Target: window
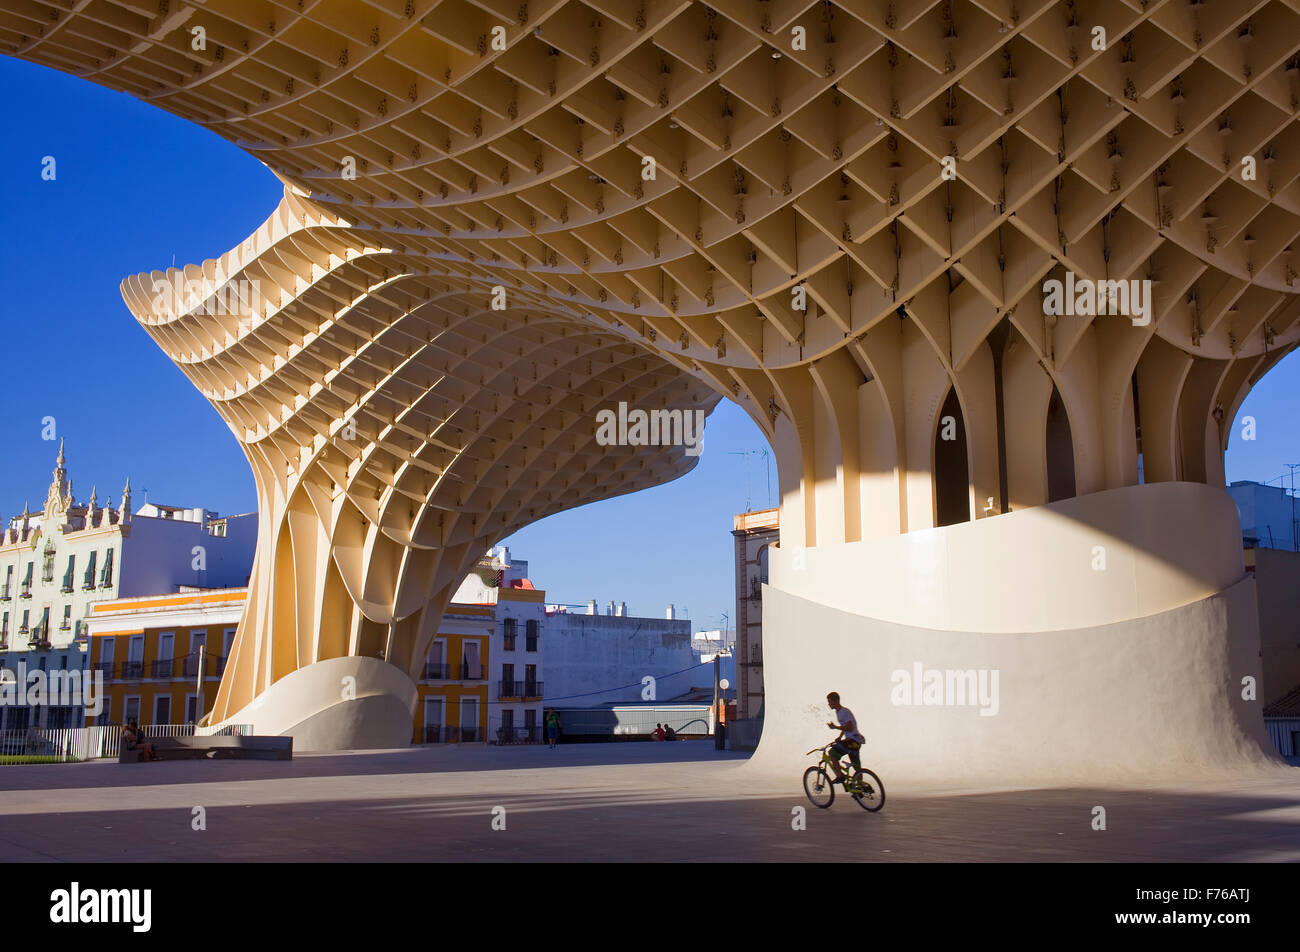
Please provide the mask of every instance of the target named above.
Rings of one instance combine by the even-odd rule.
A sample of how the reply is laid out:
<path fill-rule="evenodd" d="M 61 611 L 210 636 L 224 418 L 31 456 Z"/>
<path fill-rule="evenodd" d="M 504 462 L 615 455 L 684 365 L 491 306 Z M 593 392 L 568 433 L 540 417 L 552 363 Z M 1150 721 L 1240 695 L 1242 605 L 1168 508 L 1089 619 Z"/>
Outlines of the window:
<path fill-rule="evenodd" d="M 431 644 L 427 658 L 425 675 L 426 679 L 436 680 L 445 679 L 449 676 L 444 667 L 445 642 L 441 640 L 435 640 Z"/>
<path fill-rule="evenodd" d="M 139 718 L 140 702 L 140 696 L 136 695 L 126 697 L 123 718 L 123 723 L 134 721 L 138 722 Z"/>
<path fill-rule="evenodd" d="M 171 723 L 171 696 L 163 693 L 155 697 L 153 723 L 156 724 L 167 724 Z"/>
<path fill-rule="evenodd" d="M 101 725 L 111 723 L 111 710 L 112 696 L 106 693 L 102 695 L 102 706 L 96 722 Z"/>
<path fill-rule="evenodd" d="M 443 711 L 444 698 L 440 697 L 426 697 L 425 702 L 424 722 L 425 730 L 424 743 L 436 743 L 442 741 Z"/>
<path fill-rule="evenodd" d="M 19 633 L 29 633 L 29 622 L 30 610 L 23 610 L 22 622 L 20 628 L 18 629 Z"/>
<path fill-rule="evenodd" d="M 72 605 L 68 604 L 64 606 L 63 620 L 62 618 L 61 630 L 69 630 L 71 627 L 71 617 Z"/>
<path fill-rule="evenodd" d="M 536 619 L 530 619 L 526 621 L 526 651 L 533 652 L 537 651 L 537 645 L 538 623 Z"/>
<path fill-rule="evenodd" d="M 92 551 L 89 556 L 87 568 L 83 576 L 83 589 L 89 590 L 94 588 L 96 568 L 97 553 Z"/>
<path fill-rule="evenodd" d="M 22 587 L 21 597 L 31 598 L 31 588 L 33 581 L 34 562 L 29 562 L 27 566 L 27 570 Z"/>
<path fill-rule="evenodd" d="M 514 683 L 514 664 L 502 664 L 502 670 L 500 691 L 499 693 L 501 697 L 512 697 L 517 696 Z"/>
<path fill-rule="evenodd" d="M 0 624 L 0 639 L 7 639 L 9 627 L 9 619 L 10 613 L 6 611 L 3 614 L 3 620 Z"/>
<path fill-rule="evenodd" d="M 525 666 L 525 674 L 524 695 L 530 697 L 536 697 L 539 693 L 539 685 L 537 679 L 537 668 L 536 664 L 529 664 Z"/>
<path fill-rule="evenodd" d="M 186 695 L 186 710 L 185 723 L 192 724 L 197 723 L 199 715 L 197 710 L 198 698 L 196 694 L 190 693 Z"/>
<path fill-rule="evenodd" d="M 480 660 L 480 641 L 476 639 L 466 639 L 463 641 L 462 670 L 461 677 L 466 680 L 479 680 L 483 677 Z"/>
<path fill-rule="evenodd" d="M 506 618 L 503 623 L 504 639 L 504 650 L 509 651 L 515 650 L 516 625 L 516 619 L 512 618 Z"/>
<path fill-rule="evenodd" d="M 502 740 L 512 740 L 514 728 L 514 711 L 511 709 L 505 709 L 501 711 L 501 722 Z"/>
<path fill-rule="evenodd" d="M 107 589 L 113 585 L 113 568 L 114 550 L 110 547 L 106 553 L 104 565 L 100 577 L 100 586 Z"/>
<path fill-rule="evenodd" d="M 0 593 L 0 598 L 7 601 L 11 599 L 12 595 L 12 586 L 14 566 L 8 565 L 3 589 Z"/>
<path fill-rule="evenodd" d="M 64 593 L 71 592 L 74 587 L 75 554 L 69 556 L 67 568 L 63 580 L 61 589 Z"/>
<path fill-rule="evenodd" d="M 49 582 L 53 580 L 54 572 L 55 550 L 52 542 L 46 546 L 44 553 L 42 575 L 43 582 Z"/>
<path fill-rule="evenodd" d="M 466 742 L 473 742 L 479 740 L 478 732 L 479 708 L 477 698 L 469 697 L 463 697 L 461 701 L 460 722 L 460 740 Z"/>

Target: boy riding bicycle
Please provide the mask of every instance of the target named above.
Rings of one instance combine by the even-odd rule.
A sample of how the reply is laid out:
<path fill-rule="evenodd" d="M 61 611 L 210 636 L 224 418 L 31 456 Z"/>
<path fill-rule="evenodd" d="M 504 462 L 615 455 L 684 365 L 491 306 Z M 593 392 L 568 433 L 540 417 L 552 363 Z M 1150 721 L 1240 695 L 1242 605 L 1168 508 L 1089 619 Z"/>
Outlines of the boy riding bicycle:
<path fill-rule="evenodd" d="M 830 752 L 835 758 L 832 767 L 835 773 L 835 781 L 843 783 L 845 777 L 840 760 L 847 755 L 858 774 L 862 771 L 858 751 L 866 739 L 859 731 L 852 711 L 840 704 L 840 695 L 836 692 L 831 692 L 826 697 L 829 708 L 836 713 L 837 722 L 827 722 L 827 727 L 839 731 L 840 735 L 830 747 Z"/>

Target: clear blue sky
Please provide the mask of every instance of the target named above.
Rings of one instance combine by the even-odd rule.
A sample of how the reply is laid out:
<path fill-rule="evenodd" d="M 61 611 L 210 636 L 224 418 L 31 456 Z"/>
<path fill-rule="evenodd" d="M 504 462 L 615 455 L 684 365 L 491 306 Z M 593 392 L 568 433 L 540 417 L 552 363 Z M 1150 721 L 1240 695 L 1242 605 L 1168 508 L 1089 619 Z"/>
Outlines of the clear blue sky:
<path fill-rule="evenodd" d="M 129 474 L 137 505 L 145 499 L 230 513 L 255 509 L 252 474 L 235 440 L 212 408 L 136 324 L 119 297 L 118 284 L 128 274 L 216 257 L 242 241 L 272 211 L 281 196 L 280 184 L 257 160 L 194 125 L 126 96 L 43 68 L 0 57 L 1 169 L 5 186 L 0 233 L 0 335 L 1 515 L 20 513 L 25 500 L 41 509 L 58 445 L 41 441 L 42 418 L 52 416 L 67 444 L 69 469 L 79 501 L 88 497 L 92 483 L 116 504 Z M 689 610 L 696 628 L 718 627 L 722 613 L 734 613 L 732 514 L 769 505 L 761 432 L 738 408 L 724 401 L 709 419 L 701 462 L 691 474 L 666 486 L 557 514 L 505 539 L 552 601 L 625 600 L 634 614 L 661 615 L 668 602 Z M 1300 458 L 1294 396 L 1300 376 L 1300 356 L 1292 354 L 1254 390 L 1240 413 L 1256 417 L 1258 437 L 1253 443 L 1234 438 L 1228 457 L 1228 479 L 1272 480 Z M 49 154 L 57 161 L 57 180 L 42 181 L 41 162 Z"/>

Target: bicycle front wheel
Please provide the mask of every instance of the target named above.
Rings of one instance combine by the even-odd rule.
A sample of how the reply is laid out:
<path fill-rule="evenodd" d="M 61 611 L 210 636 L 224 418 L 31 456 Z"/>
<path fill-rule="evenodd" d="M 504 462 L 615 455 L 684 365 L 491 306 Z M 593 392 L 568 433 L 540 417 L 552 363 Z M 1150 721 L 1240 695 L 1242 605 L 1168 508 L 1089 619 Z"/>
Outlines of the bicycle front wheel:
<path fill-rule="evenodd" d="M 816 766 L 808 767 L 803 776 L 803 785 L 808 799 L 817 807 L 823 809 L 830 807 L 835 795 L 832 779 L 823 768 Z"/>
<path fill-rule="evenodd" d="M 885 802 L 885 791 L 882 782 L 874 772 L 864 768 L 858 776 L 861 792 L 854 795 L 854 798 L 863 809 L 869 812 L 878 812 L 883 806 Z"/>

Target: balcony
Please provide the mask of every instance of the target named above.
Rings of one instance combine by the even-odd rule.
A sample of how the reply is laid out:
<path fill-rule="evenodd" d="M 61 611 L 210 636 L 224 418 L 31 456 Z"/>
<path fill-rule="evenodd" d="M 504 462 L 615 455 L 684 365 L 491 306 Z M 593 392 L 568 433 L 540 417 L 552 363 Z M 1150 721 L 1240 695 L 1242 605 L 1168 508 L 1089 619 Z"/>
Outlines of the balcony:
<path fill-rule="evenodd" d="M 425 726 L 423 743 L 428 744 L 442 742 L 442 725 L 431 724 Z"/>
<path fill-rule="evenodd" d="M 92 673 L 97 672 L 101 673 L 106 681 L 111 681 L 113 678 L 114 666 L 114 662 L 100 662 L 92 665 L 90 669 Z"/>
<path fill-rule="evenodd" d="M 502 726 L 496 729 L 495 733 L 496 737 L 495 743 L 499 745 L 522 744 L 533 744 L 542 742 L 541 728 L 536 725 L 512 726 Z"/>
<path fill-rule="evenodd" d="M 60 591 L 65 594 L 73 592 L 75 586 L 73 578 L 69 575 L 65 575 L 63 579 Z"/>
<path fill-rule="evenodd" d="M 0 593 L 0 601 L 4 601 L 7 602 L 12 600 L 12 592 L 10 584 L 6 583 Z"/>
<path fill-rule="evenodd" d="M 94 576 L 87 574 L 83 579 L 83 583 L 82 587 L 84 591 L 92 591 L 95 587 L 95 581 Z"/>
<path fill-rule="evenodd" d="M 220 677 L 224 671 L 226 657 L 204 654 L 204 671 L 203 675 L 205 678 Z M 181 664 L 182 676 L 186 678 L 196 678 L 199 673 L 199 654 L 195 652 L 180 658 Z"/>
<path fill-rule="evenodd" d="M 461 680 L 487 680 L 487 676 L 485 666 L 480 663 L 462 663 L 459 676 Z"/>
<path fill-rule="evenodd" d="M 26 581 L 21 587 L 19 595 L 20 598 L 32 598 L 32 593 L 31 591 L 32 585 L 31 581 Z"/>
<path fill-rule="evenodd" d="M 516 640 L 513 632 L 507 632 L 504 637 L 504 651 L 512 651 L 516 650 Z"/>
<path fill-rule="evenodd" d="M 539 699 L 543 697 L 543 692 L 544 686 L 542 681 L 524 681 L 523 697 L 526 699 Z"/>
<path fill-rule="evenodd" d="M 449 665 L 438 663 L 427 662 L 425 666 L 424 677 L 425 680 L 450 680 Z"/>
<path fill-rule="evenodd" d="M 169 679 L 173 677 L 175 668 L 174 659 L 170 658 L 166 658 L 152 661 L 149 666 L 150 672 L 149 677 L 157 679 Z"/>
<path fill-rule="evenodd" d="M 71 630 L 72 626 L 69 618 L 65 618 L 60 626 L 60 631 L 66 631 Z"/>
<path fill-rule="evenodd" d="M 143 662 L 139 661 L 128 661 L 122 662 L 120 680 L 139 680 L 143 672 Z"/>
<path fill-rule="evenodd" d="M 523 689 L 524 683 L 521 681 L 503 680 L 499 682 L 499 697 L 502 699 L 518 699 L 523 697 Z"/>

